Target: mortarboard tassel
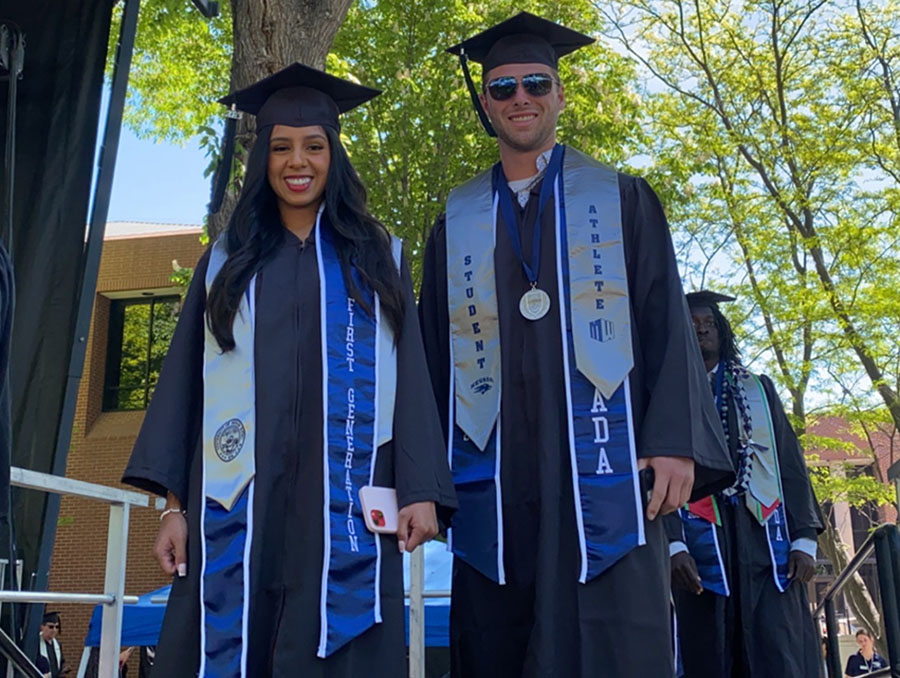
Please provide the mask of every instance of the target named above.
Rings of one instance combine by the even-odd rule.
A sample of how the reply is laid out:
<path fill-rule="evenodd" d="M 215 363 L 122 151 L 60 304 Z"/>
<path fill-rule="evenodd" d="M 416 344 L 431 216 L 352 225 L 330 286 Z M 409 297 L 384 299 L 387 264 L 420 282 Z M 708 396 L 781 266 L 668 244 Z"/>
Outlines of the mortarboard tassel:
<path fill-rule="evenodd" d="M 237 121 L 243 116 L 232 104 L 231 109 L 227 112 L 223 140 L 223 148 L 221 157 L 215 171 L 212 184 L 212 191 L 209 209 L 209 214 L 216 214 L 220 210 L 229 181 L 233 161 Z"/>
<path fill-rule="evenodd" d="M 490 137 L 497 137 L 496 133 L 487 115 L 482 106 L 467 65 L 468 61 L 465 50 L 461 50 L 459 56 L 467 87 L 470 93 L 472 101 L 478 115 L 480 121 L 485 130 Z"/>

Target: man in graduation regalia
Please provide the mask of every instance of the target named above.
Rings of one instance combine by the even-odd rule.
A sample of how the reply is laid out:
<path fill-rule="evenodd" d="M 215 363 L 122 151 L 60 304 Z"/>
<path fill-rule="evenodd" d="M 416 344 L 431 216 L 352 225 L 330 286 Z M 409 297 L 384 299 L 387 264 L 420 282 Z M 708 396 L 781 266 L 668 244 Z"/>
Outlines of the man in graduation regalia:
<path fill-rule="evenodd" d="M 56 678 L 61 675 L 66 675 L 68 672 L 57 636 L 61 633 L 61 620 L 58 612 L 48 612 L 43 615 L 42 623 L 40 629 L 40 636 L 39 657 L 46 661 L 47 671 L 51 678 Z"/>
<path fill-rule="evenodd" d="M 666 220 L 655 194 L 643 180 L 617 173 L 572 148 L 556 144 L 556 122 L 566 100 L 557 69 L 558 58 L 594 41 L 586 36 L 524 12 L 448 50 L 461 57 L 474 102 L 486 128 L 498 137 L 500 163 L 452 192 L 427 244 L 419 309 L 432 383 L 443 412 L 459 509 L 452 522 L 450 542 L 455 555 L 451 612 L 451 664 L 454 678 L 672 676 L 668 557 L 663 527 L 655 517 L 694 497 L 732 484 L 733 473 L 716 420 L 688 315 Z M 483 65 L 483 92 L 475 93 L 465 64 L 469 58 Z M 642 502 L 650 479 L 643 466 L 655 470 L 655 484 L 645 512 Z"/>
<path fill-rule="evenodd" d="M 694 503 L 667 518 L 677 624 L 685 678 L 768 678 L 774 676 L 818 678 L 821 668 L 819 642 L 810 612 L 805 586 L 815 571 L 816 536 L 824 527 L 808 476 L 803 454 L 770 379 L 743 368 L 730 325 L 717 305 L 734 298 L 706 291 L 687 294 L 696 333 L 738 476 L 735 485 L 720 493 Z"/>

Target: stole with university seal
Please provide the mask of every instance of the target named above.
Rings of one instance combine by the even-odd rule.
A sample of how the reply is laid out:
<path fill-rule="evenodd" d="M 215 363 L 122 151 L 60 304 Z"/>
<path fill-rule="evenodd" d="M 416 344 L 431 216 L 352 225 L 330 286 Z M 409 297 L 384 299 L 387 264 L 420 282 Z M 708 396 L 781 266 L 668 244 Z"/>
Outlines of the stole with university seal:
<path fill-rule="evenodd" d="M 373 481 L 378 447 L 391 439 L 396 390 L 396 350 L 389 325 L 381 320 L 379 300 L 356 278 L 357 288 L 374 311 L 374 318 L 362 311 L 348 293 L 328 222 L 320 209 L 316 224 L 316 255 L 318 260 L 323 364 L 323 540 L 325 544 L 321 580 L 319 657 L 326 658 L 381 620 L 380 587 L 381 537 L 365 530 L 358 490 Z M 230 678 L 247 675 L 247 638 L 249 619 L 255 464 L 255 275 L 242 299 L 233 327 L 236 348 L 223 354 L 209 328 L 205 327 L 204 372 L 203 456 L 204 501 L 201 513 L 201 630 L 200 675 L 209 678 Z M 228 256 L 221 237 L 212 248 L 206 282 L 208 290 Z M 393 239 L 394 263 L 400 264 L 400 241 Z"/>

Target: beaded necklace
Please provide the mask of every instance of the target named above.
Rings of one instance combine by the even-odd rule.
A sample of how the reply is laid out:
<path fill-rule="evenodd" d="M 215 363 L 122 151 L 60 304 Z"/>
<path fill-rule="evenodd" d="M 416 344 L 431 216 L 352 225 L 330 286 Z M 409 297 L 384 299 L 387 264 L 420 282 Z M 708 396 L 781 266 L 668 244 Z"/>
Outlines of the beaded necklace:
<path fill-rule="evenodd" d="M 729 399 L 734 402 L 743 434 L 738 436 L 738 466 L 735 483 L 730 487 L 723 490 L 722 494 L 727 497 L 743 494 L 749 486 L 751 467 L 749 463 L 750 452 L 749 445 L 752 435 L 752 422 L 746 394 L 744 388 L 744 380 L 750 376 L 745 367 L 734 361 L 727 361 L 723 359 L 720 363 L 718 369 L 722 372 L 721 385 L 721 392 L 716 393 L 716 402 L 726 439 L 726 443 L 730 450 L 730 438 L 732 434 L 729 428 L 728 413 L 728 405 Z"/>

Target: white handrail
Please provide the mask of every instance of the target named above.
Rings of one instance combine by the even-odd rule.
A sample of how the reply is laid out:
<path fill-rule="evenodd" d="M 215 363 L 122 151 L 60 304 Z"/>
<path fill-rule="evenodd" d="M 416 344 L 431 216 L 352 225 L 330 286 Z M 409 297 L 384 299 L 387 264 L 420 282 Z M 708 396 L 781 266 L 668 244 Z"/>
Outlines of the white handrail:
<path fill-rule="evenodd" d="M 10 471 L 11 485 L 22 488 L 48 492 L 56 494 L 74 496 L 98 500 L 105 503 L 146 507 L 150 505 L 148 495 L 133 491 L 100 485 L 17 467 L 11 467 Z"/>
<path fill-rule="evenodd" d="M 425 608 L 423 595 L 424 587 L 424 558 L 425 550 L 424 546 L 420 546 L 411 553 L 410 561 L 409 620 L 409 678 L 425 678 Z"/>
<path fill-rule="evenodd" d="M 10 481 L 12 486 L 62 495 L 75 496 L 109 504 L 109 520 L 104 588 L 103 594 L 20 591 L 0 591 L 0 601 L 37 603 L 58 602 L 89 604 L 103 604 L 99 666 L 99 678 L 115 678 L 118 674 L 118 665 L 124 604 L 137 602 L 137 596 L 124 596 L 125 572 L 130 511 L 131 506 L 146 507 L 151 505 L 148 495 L 137 492 L 90 483 L 16 467 L 10 467 Z"/>
<path fill-rule="evenodd" d="M 16 591 L 0 590 L 0 602 L 23 603 L 63 603 L 112 605 L 115 601 L 115 597 L 108 594 L 92 594 L 22 591 Z"/>
<path fill-rule="evenodd" d="M 137 596 L 124 596 L 125 568 L 130 507 L 158 506 L 159 502 L 152 504 L 147 494 L 100 485 L 15 467 L 11 467 L 11 486 L 97 500 L 111 505 L 107 548 L 105 594 L 16 591 L 0 591 L 0 602 L 46 603 L 50 602 L 96 604 L 104 604 L 101 628 L 100 661 L 100 678 L 115 678 L 118 665 L 118 657 L 120 649 L 123 605 L 138 603 Z M 424 678 L 425 642 L 425 599 L 450 598 L 450 590 L 424 591 L 424 547 L 419 547 L 410 557 L 410 589 L 404 593 L 410 600 L 410 635 L 409 678 Z M 153 596 L 150 603 L 166 603 L 168 596 Z"/>

